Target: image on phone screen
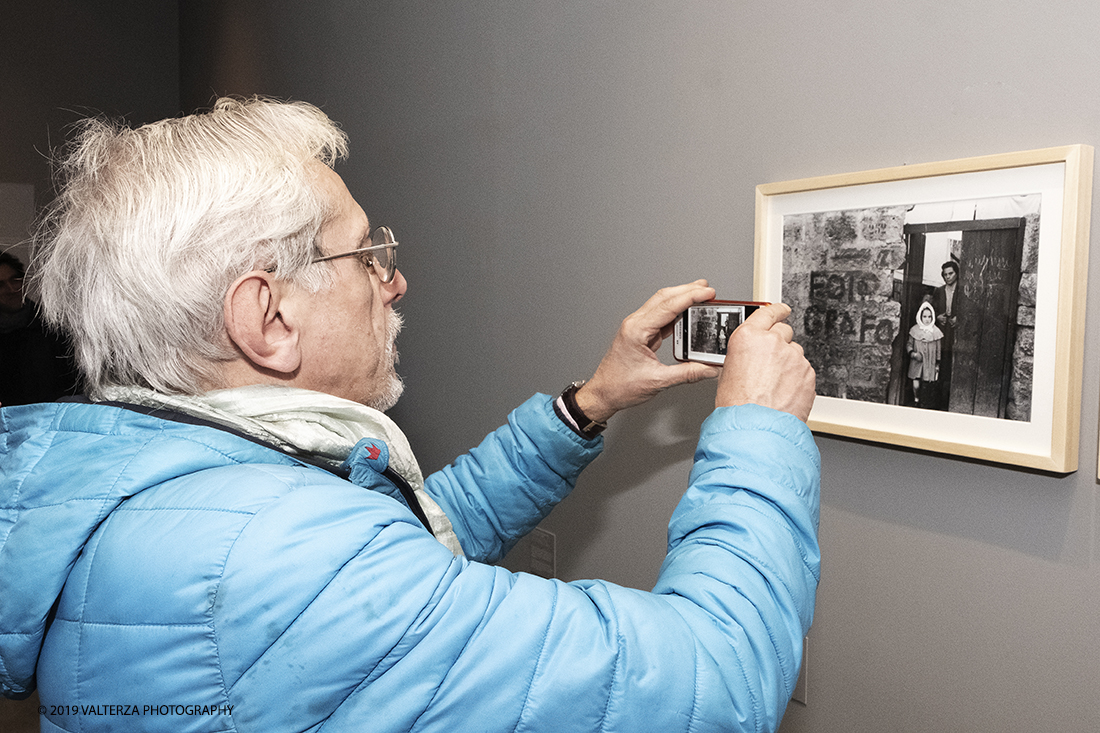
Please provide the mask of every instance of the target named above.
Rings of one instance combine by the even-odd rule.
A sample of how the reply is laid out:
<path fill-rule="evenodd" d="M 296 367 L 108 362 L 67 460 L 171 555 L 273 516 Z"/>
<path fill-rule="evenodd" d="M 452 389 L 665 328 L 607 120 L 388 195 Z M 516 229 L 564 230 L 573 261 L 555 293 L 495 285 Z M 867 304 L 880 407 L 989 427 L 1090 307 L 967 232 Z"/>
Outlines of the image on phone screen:
<path fill-rule="evenodd" d="M 756 304 L 709 302 L 690 307 L 677 322 L 675 336 L 675 358 L 682 361 L 696 361 L 720 365 L 724 363 L 728 339 L 733 332 L 757 306 Z"/>

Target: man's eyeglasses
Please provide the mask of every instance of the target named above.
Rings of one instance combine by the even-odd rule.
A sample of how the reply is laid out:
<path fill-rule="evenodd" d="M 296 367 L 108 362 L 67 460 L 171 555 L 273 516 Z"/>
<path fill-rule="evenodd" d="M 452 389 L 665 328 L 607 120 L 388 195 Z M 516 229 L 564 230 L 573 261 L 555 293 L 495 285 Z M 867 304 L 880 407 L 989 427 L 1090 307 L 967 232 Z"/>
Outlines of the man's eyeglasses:
<path fill-rule="evenodd" d="M 382 283 L 389 283 L 393 280 L 396 270 L 396 248 L 398 244 L 391 229 L 385 226 L 378 226 L 370 234 L 370 246 L 336 254 L 319 257 L 312 260 L 310 264 L 351 256 L 358 256 L 364 264 L 372 267 Z"/>

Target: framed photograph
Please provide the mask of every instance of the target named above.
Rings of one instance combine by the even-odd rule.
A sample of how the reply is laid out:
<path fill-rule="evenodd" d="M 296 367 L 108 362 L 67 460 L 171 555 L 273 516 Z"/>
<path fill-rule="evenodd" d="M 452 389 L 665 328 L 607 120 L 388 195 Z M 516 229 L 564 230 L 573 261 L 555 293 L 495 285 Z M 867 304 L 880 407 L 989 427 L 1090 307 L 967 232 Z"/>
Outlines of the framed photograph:
<path fill-rule="evenodd" d="M 1077 470 L 1093 151 L 1088 145 L 1062 147 L 765 184 L 757 187 L 754 300 L 787 302 L 793 310 L 789 321 L 817 374 L 817 395 L 809 426 L 819 432 L 1061 473 Z"/>

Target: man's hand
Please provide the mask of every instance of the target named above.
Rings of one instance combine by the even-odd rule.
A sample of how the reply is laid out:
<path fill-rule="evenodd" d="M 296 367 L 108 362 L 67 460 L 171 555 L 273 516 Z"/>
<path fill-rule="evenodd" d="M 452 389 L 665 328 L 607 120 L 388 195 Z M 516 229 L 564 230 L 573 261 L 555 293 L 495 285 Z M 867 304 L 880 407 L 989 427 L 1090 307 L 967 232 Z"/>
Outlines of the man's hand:
<path fill-rule="evenodd" d="M 785 321 L 790 312 L 790 307 L 780 303 L 759 308 L 735 331 L 728 342 L 725 363 L 719 383 L 716 399 L 716 407 L 753 403 L 791 413 L 803 421 L 807 421 L 815 396 L 815 372 L 804 356 L 802 347 L 792 341 L 793 331 Z"/>
<path fill-rule="evenodd" d="M 721 373 L 717 367 L 688 362 L 669 365 L 662 363 L 655 354 L 664 339 L 671 335 L 674 320 L 691 305 L 713 299 L 716 293 L 703 279 L 693 283 L 662 289 L 652 297 L 638 310 L 625 319 L 594 375 L 576 394 L 577 404 L 588 418 L 603 422 L 620 410 L 644 403 L 666 388 L 677 385 L 716 377 Z"/>

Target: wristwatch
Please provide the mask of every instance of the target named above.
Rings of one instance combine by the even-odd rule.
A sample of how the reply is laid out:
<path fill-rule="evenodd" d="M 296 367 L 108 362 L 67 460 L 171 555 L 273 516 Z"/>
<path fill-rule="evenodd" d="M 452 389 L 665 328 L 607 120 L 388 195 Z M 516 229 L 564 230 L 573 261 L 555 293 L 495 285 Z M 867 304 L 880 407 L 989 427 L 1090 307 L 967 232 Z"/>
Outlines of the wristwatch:
<path fill-rule="evenodd" d="M 571 383 L 561 394 L 555 402 L 555 408 L 565 413 L 560 416 L 577 434 L 586 439 L 591 440 L 598 436 L 607 427 L 607 423 L 598 422 L 587 417 L 579 407 L 575 397 L 576 393 L 586 382 L 582 380 Z"/>

